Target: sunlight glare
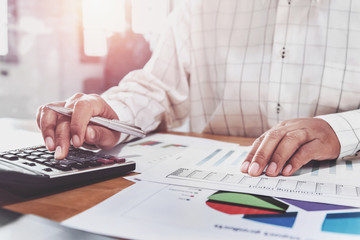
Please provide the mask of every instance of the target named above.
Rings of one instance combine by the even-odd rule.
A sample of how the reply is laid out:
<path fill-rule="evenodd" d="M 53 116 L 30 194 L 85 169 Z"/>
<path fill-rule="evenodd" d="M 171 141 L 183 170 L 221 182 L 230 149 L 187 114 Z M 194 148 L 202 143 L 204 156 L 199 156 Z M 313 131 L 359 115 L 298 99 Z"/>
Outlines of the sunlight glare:
<path fill-rule="evenodd" d="M 8 34 L 7 25 L 8 11 L 7 0 L 0 0 L 0 55 L 4 56 L 8 54 Z"/>
<path fill-rule="evenodd" d="M 108 37 L 109 37 L 115 32 L 120 32 L 124 31 L 126 27 L 125 18 L 125 4 L 124 0 L 83 0 L 82 17 L 83 15 L 84 42 L 84 46 L 85 54 L 89 56 L 105 56 L 107 52 L 107 47 L 106 42 Z"/>

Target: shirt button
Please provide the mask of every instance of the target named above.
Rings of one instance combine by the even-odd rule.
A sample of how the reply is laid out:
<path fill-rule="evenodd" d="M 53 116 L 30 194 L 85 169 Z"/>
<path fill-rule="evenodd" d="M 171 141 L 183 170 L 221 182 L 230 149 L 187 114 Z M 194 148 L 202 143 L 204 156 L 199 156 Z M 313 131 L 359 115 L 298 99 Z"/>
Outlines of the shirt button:
<path fill-rule="evenodd" d="M 287 51 L 286 51 L 285 47 L 283 47 L 280 53 L 281 53 L 281 58 L 283 58 L 283 60 L 286 56 Z"/>

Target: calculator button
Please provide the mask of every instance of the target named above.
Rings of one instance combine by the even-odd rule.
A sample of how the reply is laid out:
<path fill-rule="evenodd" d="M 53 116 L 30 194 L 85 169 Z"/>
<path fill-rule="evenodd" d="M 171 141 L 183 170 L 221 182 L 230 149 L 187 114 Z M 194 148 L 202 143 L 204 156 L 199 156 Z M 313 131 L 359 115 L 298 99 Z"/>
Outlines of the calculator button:
<path fill-rule="evenodd" d="M 77 163 L 77 162 L 73 160 L 64 159 L 62 160 L 57 160 L 57 163 L 63 165 L 67 165 L 71 166 Z"/>
<path fill-rule="evenodd" d="M 89 166 L 94 167 L 101 166 L 102 164 L 102 163 L 95 160 L 91 160 L 93 161 L 89 161 L 88 164 Z"/>
<path fill-rule="evenodd" d="M 48 160 L 42 163 L 45 165 L 48 166 L 53 166 L 57 164 L 58 164 L 58 160 L 52 159 L 53 160 Z"/>
<path fill-rule="evenodd" d="M 37 158 L 32 161 L 34 161 L 39 163 L 43 163 L 49 160 L 42 158 Z"/>
<path fill-rule="evenodd" d="M 87 162 L 99 159 L 99 157 L 95 156 L 90 156 L 86 157 L 85 158 L 83 157 L 75 160 L 78 161 L 83 162 Z"/>
<path fill-rule="evenodd" d="M 77 160 L 80 158 L 77 156 L 72 155 L 68 155 L 67 154 L 66 159 L 71 160 Z"/>
<path fill-rule="evenodd" d="M 30 154 L 35 151 L 37 151 L 32 149 L 28 149 L 23 151 L 24 152 Z"/>
<path fill-rule="evenodd" d="M 88 165 L 78 162 L 78 163 L 73 164 L 72 167 L 78 169 L 83 169 L 88 167 Z"/>
<path fill-rule="evenodd" d="M 86 163 L 86 162 L 90 160 L 86 158 L 81 157 L 83 158 L 78 158 L 74 159 L 75 161 L 80 162 Z"/>
<path fill-rule="evenodd" d="M 47 148 L 39 148 L 35 150 L 43 152 L 47 151 Z"/>
<path fill-rule="evenodd" d="M 15 161 L 13 160 L 18 160 L 18 157 L 16 155 L 10 154 L 6 154 L 2 156 L 4 158 L 8 160 Z"/>
<path fill-rule="evenodd" d="M 32 161 L 33 161 L 39 157 L 37 156 L 30 155 L 25 158 Z"/>
<path fill-rule="evenodd" d="M 39 156 L 44 155 L 44 153 L 42 152 L 35 151 L 37 152 L 32 152 L 31 155 L 35 156 Z"/>
<path fill-rule="evenodd" d="M 50 172 L 53 170 L 50 168 L 44 168 L 43 171 Z"/>
<path fill-rule="evenodd" d="M 24 158 L 30 155 L 26 153 L 17 153 L 16 155 L 19 157 Z"/>
<path fill-rule="evenodd" d="M 44 154 L 40 156 L 40 157 L 44 159 L 48 159 L 49 160 L 54 158 L 54 155 L 52 154 Z"/>
<path fill-rule="evenodd" d="M 113 164 L 114 162 L 115 161 L 110 159 L 106 159 L 100 158 L 102 159 L 98 159 L 97 161 L 103 164 Z"/>
<path fill-rule="evenodd" d="M 108 159 L 115 161 L 113 162 L 117 163 L 123 163 L 127 160 L 124 158 L 120 158 L 112 157 Z"/>
<path fill-rule="evenodd" d="M 72 170 L 72 167 L 69 165 L 56 164 L 52 166 L 54 167 L 52 168 L 55 168 L 59 170 L 65 171 L 69 171 Z"/>

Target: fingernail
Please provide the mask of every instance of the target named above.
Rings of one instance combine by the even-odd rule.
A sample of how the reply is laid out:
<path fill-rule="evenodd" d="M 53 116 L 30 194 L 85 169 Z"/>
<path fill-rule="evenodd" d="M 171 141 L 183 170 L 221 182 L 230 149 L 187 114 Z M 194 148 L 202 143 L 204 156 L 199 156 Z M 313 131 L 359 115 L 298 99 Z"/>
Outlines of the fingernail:
<path fill-rule="evenodd" d="M 55 159 L 57 159 L 61 158 L 62 150 L 61 146 L 57 146 L 55 152 Z"/>
<path fill-rule="evenodd" d="M 93 128 L 89 127 L 87 129 L 87 135 L 91 140 L 95 139 L 95 132 Z"/>
<path fill-rule="evenodd" d="M 241 168 L 241 172 L 242 172 L 246 173 L 248 170 L 249 165 L 249 161 L 246 161 L 242 163 Z"/>
<path fill-rule="evenodd" d="M 277 164 L 275 162 L 271 162 L 268 167 L 266 171 L 268 175 L 269 174 L 272 175 L 273 173 L 274 175 L 277 169 Z"/>
<path fill-rule="evenodd" d="M 258 163 L 257 162 L 253 162 L 255 163 L 252 163 L 249 170 L 249 174 L 252 175 L 257 175 L 259 168 L 260 167 Z"/>
<path fill-rule="evenodd" d="M 292 169 L 292 165 L 290 164 L 288 164 L 283 170 L 283 172 L 282 170 L 283 175 L 289 175 Z"/>
<path fill-rule="evenodd" d="M 77 135 L 73 135 L 72 140 L 73 144 L 75 147 L 79 147 L 81 145 L 79 136 Z"/>
<path fill-rule="evenodd" d="M 54 142 L 52 138 L 50 137 L 46 137 L 45 140 L 45 144 L 48 150 L 53 150 L 54 148 Z"/>

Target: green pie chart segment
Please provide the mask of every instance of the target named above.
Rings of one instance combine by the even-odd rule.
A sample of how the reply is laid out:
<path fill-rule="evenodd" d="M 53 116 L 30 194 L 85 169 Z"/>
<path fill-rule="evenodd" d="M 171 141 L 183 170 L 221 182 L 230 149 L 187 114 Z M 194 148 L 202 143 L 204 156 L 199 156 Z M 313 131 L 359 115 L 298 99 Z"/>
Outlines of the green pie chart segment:
<path fill-rule="evenodd" d="M 275 199 L 271 197 L 259 195 L 243 193 L 233 192 L 226 192 L 220 191 L 208 197 L 208 200 L 211 202 L 221 203 L 231 205 L 255 208 L 260 209 L 271 211 L 280 212 L 284 212 L 288 209 L 288 205 Z"/>

